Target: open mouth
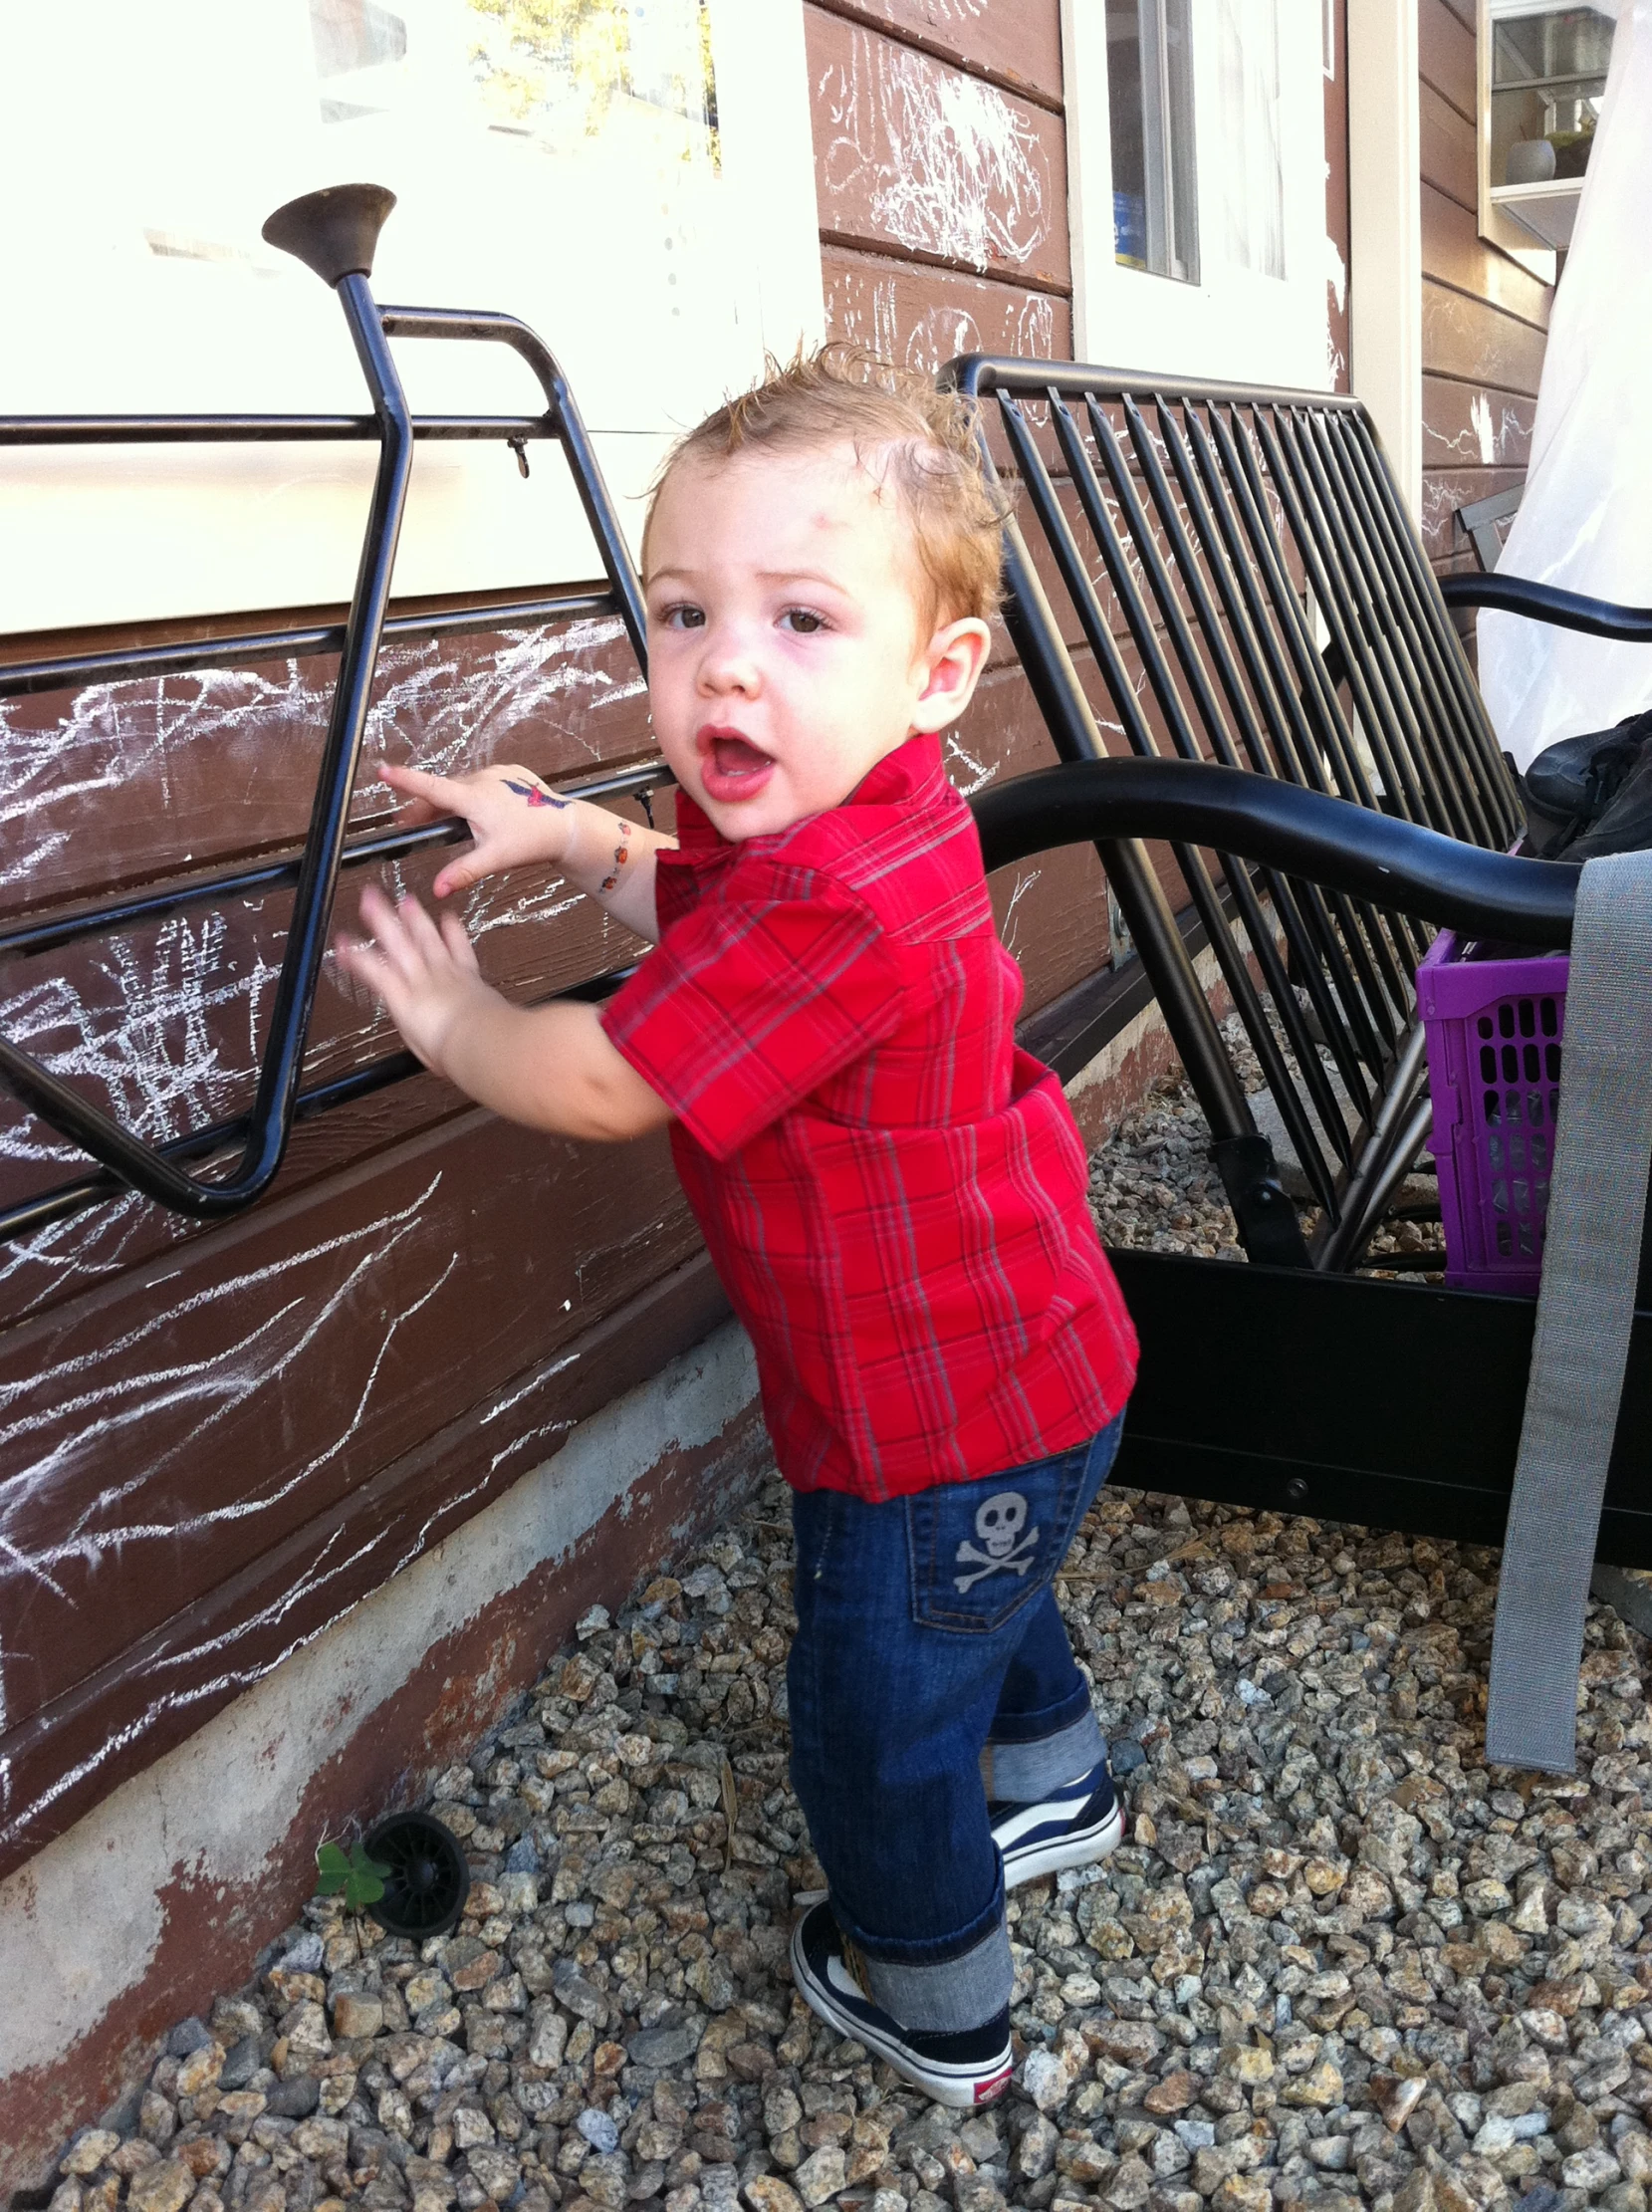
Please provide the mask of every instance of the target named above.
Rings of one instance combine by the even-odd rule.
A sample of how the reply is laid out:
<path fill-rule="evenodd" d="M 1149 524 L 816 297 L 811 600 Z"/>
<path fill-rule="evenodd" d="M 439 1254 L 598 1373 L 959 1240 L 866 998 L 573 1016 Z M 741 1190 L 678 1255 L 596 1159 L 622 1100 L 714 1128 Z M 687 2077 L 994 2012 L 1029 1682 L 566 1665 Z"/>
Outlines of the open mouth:
<path fill-rule="evenodd" d="M 737 731 L 705 728 L 697 734 L 702 758 L 702 778 L 706 794 L 715 801 L 729 803 L 754 797 L 769 782 L 775 763 Z"/>

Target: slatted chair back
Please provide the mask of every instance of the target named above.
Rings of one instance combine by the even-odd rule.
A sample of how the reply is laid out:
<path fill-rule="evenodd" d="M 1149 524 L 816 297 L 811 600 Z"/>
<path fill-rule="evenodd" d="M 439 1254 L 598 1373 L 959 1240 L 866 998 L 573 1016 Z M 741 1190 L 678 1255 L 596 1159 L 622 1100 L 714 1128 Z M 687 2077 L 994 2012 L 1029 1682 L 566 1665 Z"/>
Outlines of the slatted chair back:
<path fill-rule="evenodd" d="M 981 403 L 983 443 L 1021 487 L 1008 535 L 1008 624 L 1063 760 L 1117 750 L 1218 762 L 1337 797 L 1491 850 L 1506 850 L 1520 832 L 1519 804 L 1460 639 L 1362 405 L 1348 396 L 1130 378 L 1079 365 L 966 357 L 944 374 Z M 1431 933 L 1413 918 L 1289 877 L 1174 846 L 1174 860 L 1320 1212 L 1305 1258 L 1330 1269 L 1352 1265 L 1426 1130 L 1423 1052 L 1415 1017 L 1414 970 Z M 1248 1112 L 1235 1130 L 1235 1083 L 1210 1067 L 1210 1021 L 1189 1013 L 1189 959 L 1136 851 L 1102 854 L 1218 1143 L 1245 1137 Z M 1224 1168 L 1252 1257 L 1290 1258 L 1286 1238 L 1250 1234 L 1242 1192 Z"/>

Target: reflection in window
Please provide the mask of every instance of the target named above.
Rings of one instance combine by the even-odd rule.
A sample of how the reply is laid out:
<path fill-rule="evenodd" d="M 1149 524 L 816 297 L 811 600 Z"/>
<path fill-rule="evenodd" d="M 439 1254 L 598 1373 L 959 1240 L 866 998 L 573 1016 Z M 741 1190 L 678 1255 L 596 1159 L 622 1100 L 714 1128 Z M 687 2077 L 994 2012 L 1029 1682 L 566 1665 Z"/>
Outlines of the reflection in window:
<path fill-rule="evenodd" d="M 1281 77 L 1279 0 L 1218 0 L 1216 16 L 1218 76 L 1222 156 L 1219 178 L 1224 221 L 1224 246 L 1227 263 L 1277 280 L 1286 278 L 1283 165 L 1281 143 Z"/>
<path fill-rule="evenodd" d="M 688 160 L 707 150 L 717 163 L 716 104 L 706 0 L 467 0 L 478 35 L 471 54 L 476 77 L 499 127 L 533 137 L 552 150 L 567 150 L 605 127 L 615 104 L 649 110 L 656 129 L 661 118 L 679 119 L 686 126 L 681 156 Z"/>
<path fill-rule="evenodd" d="M 1192 0 L 1105 0 L 1116 259 L 1129 266 L 1191 283 L 1200 281 L 1190 14 Z"/>
<path fill-rule="evenodd" d="M 310 0 L 311 29 L 318 76 L 322 84 L 321 112 L 325 123 L 347 123 L 381 112 L 391 103 L 407 49 L 406 19 L 371 0 Z"/>

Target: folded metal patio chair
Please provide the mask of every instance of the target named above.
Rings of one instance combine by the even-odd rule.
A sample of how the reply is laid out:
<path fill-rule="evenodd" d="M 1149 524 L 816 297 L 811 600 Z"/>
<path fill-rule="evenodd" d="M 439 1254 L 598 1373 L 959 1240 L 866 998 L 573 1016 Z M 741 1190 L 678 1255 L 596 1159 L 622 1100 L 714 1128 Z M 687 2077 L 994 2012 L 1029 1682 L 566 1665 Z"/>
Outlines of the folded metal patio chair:
<path fill-rule="evenodd" d="M 1498 1542 L 1508 1522 L 1490 1741 L 1507 1762 L 1566 1769 L 1584 1598 L 1595 1560 L 1652 1564 L 1646 1480 L 1652 1318 L 1632 1320 L 1652 1121 L 1652 859 L 1638 854 L 1578 869 L 1507 857 L 1522 831 L 1519 792 L 1484 710 L 1450 606 L 1488 605 L 1606 636 L 1652 640 L 1652 614 L 1490 574 L 1436 581 L 1362 407 L 1349 396 L 1144 382 L 1076 365 L 965 357 L 946 378 L 982 402 L 986 450 L 1020 479 L 1020 515 L 1008 525 L 1008 625 L 1063 766 L 995 789 L 976 803 L 989 865 L 1092 840 L 1202 1109 L 1251 1268 L 1139 1251 L 1114 1255 L 1144 1342 L 1143 1368 L 1118 1475 L 1148 1487 Z M 1382 1212 L 1430 1139 L 1433 1116 L 1415 975 L 1440 923 L 1469 938 L 1572 949 L 1564 1128 L 1554 1154 L 1550 1250 L 1536 1319 L 1530 1300 L 1354 1276 Z M 1196 972 L 1172 902 L 1187 900 L 1315 1204 L 1305 1233 Z M 1166 841 L 1158 867 L 1142 839 Z"/>

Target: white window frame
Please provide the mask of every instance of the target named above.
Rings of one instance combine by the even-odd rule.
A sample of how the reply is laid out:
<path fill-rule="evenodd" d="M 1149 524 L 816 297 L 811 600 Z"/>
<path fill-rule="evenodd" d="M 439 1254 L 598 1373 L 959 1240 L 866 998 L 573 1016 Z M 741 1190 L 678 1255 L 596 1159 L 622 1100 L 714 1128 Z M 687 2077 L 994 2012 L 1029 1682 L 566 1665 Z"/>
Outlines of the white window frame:
<path fill-rule="evenodd" d="M 1221 211 L 1217 195 L 1215 18 L 1213 0 L 1192 0 L 1201 282 L 1194 285 L 1125 267 L 1115 259 L 1104 0 L 1063 0 L 1062 14 L 1075 354 L 1081 360 L 1127 371 L 1159 370 L 1188 376 L 1328 389 L 1321 0 L 1281 0 L 1281 99 L 1287 273 L 1283 281 L 1226 265 L 1220 253 Z"/>
<path fill-rule="evenodd" d="M 350 598 L 376 454 L 371 444 L 8 449 L 0 454 L 0 633 L 25 633 L 331 604 Z M 664 292 L 641 292 L 637 326 L 658 330 L 657 362 L 608 390 L 580 366 L 583 324 L 623 312 L 627 269 L 614 265 L 612 296 L 568 296 L 565 314 L 549 314 L 495 282 L 442 297 L 398 269 L 418 263 L 407 210 L 391 213 L 373 283 L 379 300 L 521 313 L 562 358 L 634 549 L 648 485 L 672 437 L 731 386 L 761 375 L 764 359 L 822 339 L 825 321 L 803 0 L 709 0 L 721 155 L 722 257 L 736 328 L 713 364 L 673 349 Z M 257 275 L 256 298 L 299 327 L 297 389 L 262 368 L 254 345 L 217 367 L 206 397 L 186 350 L 193 306 L 180 316 L 177 367 L 197 387 L 177 397 L 165 356 L 121 357 L 118 330 L 99 330 L 97 276 L 63 252 L 63 299 L 90 338 L 60 376 L 0 366 L 0 411 L 365 411 L 366 398 L 339 307 L 311 273 L 273 253 Z M 591 576 L 597 570 L 588 530 L 555 446 L 534 446 L 528 484 L 502 445 L 421 444 L 394 572 L 397 597 L 507 590 Z M 435 412 L 539 412 L 536 380 L 503 348 L 405 343 L 394 349 L 414 408 Z M 215 282 L 247 284 L 247 272 L 198 270 L 181 297 L 201 302 Z M 31 283 L 51 298 L 53 239 L 35 236 Z M 557 246 L 536 231 L 522 240 L 523 264 L 541 270 Z M 119 194 L 115 161 L 90 189 Z M 294 174 L 292 192 L 344 178 Z M 52 223 L 51 193 L 38 205 L 36 223 Z M 291 0 L 236 0 L 272 10 Z"/>
<path fill-rule="evenodd" d="M 1349 207 L 1349 371 L 1351 388 L 1366 406 L 1413 518 L 1420 521 L 1422 500 L 1422 272 L 1419 32 L 1417 9 L 1386 0 L 1348 0 Z"/>

